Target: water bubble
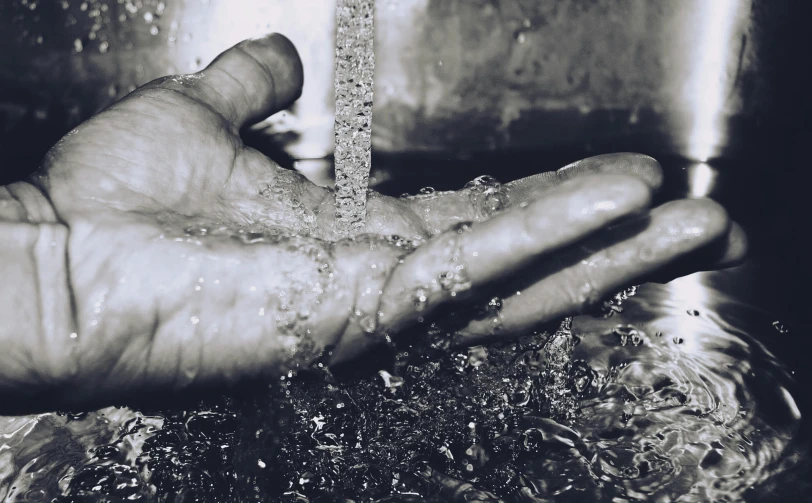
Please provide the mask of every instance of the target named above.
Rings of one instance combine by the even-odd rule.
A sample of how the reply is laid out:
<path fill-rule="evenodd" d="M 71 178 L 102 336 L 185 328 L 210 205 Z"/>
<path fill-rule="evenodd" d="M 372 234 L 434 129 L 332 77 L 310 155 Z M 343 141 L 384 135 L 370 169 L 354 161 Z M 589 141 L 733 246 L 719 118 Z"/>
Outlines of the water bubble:
<path fill-rule="evenodd" d="M 427 291 L 426 287 L 419 287 L 414 290 L 412 294 L 412 305 L 416 311 L 423 311 L 426 307 L 428 302 Z"/>
<path fill-rule="evenodd" d="M 682 344 L 684 343 L 684 339 L 679 337 L 674 337 L 671 341 L 675 344 Z"/>
<path fill-rule="evenodd" d="M 160 30 L 158 26 L 156 25 L 152 25 L 149 30 L 150 34 L 154 36 L 159 34 Z"/>
<path fill-rule="evenodd" d="M 489 175 L 482 175 L 472 180 L 465 185 L 463 189 L 470 189 L 475 188 L 479 189 L 484 188 L 499 188 L 501 185 L 499 181 L 495 178 Z"/>
<path fill-rule="evenodd" d="M 633 346 L 639 346 L 643 341 L 643 335 L 645 335 L 632 325 L 618 325 L 613 328 L 613 333 L 619 337 L 621 346 L 626 346 L 630 341 Z"/>
<path fill-rule="evenodd" d="M 83 45 L 82 40 L 77 38 L 78 39 L 75 39 L 73 44 L 74 46 L 73 48 L 75 53 L 81 53 L 83 50 Z"/>
<path fill-rule="evenodd" d="M 483 346 L 475 346 L 468 348 L 468 365 L 473 368 L 476 368 L 486 363 L 488 358 L 488 354 L 487 349 Z"/>
<path fill-rule="evenodd" d="M 368 315 L 360 317 L 359 324 L 364 332 L 368 334 L 374 334 L 376 330 L 377 326 L 377 321 L 375 317 Z"/>
<path fill-rule="evenodd" d="M 526 36 L 524 32 L 522 31 L 517 34 L 516 39 L 519 44 L 524 44 L 526 40 Z"/>
<path fill-rule="evenodd" d="M 147 11 L 143 14 L 143 18 L 146 23 L 152 23 L 154 19 L 154 16 L 152 12 L 148 11 Z"/>
<path fill-rule="evenodd" d="M 184 233 L 188 236 L 203 236 L 207 235 L 209 231 L 208 228 L 201 226 L 189 226 L 184 229 Z"/>
<path fill-rule="evenodd" d="M 584 393 L 595 380 L 596 378 L 596 374 L 586 361 L 582 360 L 573 362 L 572 371 L 572 379 L 574 391 L 578 393 Z"/>
<path fill-rule="evenodd" d="M 699 311 L 691 309 L 687 311 L 687 314 L 694 317 L 699 316 Z"/>
<path fill-rule="evenodd" d="M 509 199 L 507 189 L 500 184 L 495 178 L 487 175 L 483 175 L 474 179 L 465 185 L 464 190 L 468 190 L 469 200 L 480 218 L 486 218 L 492 216 L 506 208 L 509 203 Z"/>
<path fill-rule="evenodd" d="M 530 390 L 526 387 L 519 387 L 512 392 L 509 399 L 511 404 L 517 407 L 522 407 L 526 406 L 529 402 L 531 398 Z"/>
<path fill-rule="evenodd" d="M 403 386 L 404 382 L 405 382 L 403 378 L 398 376 L 393 375 L 388 372 L 384 370 L 379 370 L 378 374 L 383 378 L 384 387 L 392 391 Z"/>
<path fill-rule="evenodd" d="M 435 189 L 432 187 L 422 187 L 418 192 L 418 194 L 423 195 L 430 195 L 435 193 Z"/>
<path fill-rule="evenodd" d="M 789 332 L 789 330 L 781 321 L 777 320 L 772 323 L 772 325 L 779 333 L 784 334 Z"/>
<path fill-rule="evenodd" d="M 267 236 L 263 233 L 251 231 L 244 230 L 240 230 L 233 236 L 244 244 L 253 244 L 265 241 Z"/>

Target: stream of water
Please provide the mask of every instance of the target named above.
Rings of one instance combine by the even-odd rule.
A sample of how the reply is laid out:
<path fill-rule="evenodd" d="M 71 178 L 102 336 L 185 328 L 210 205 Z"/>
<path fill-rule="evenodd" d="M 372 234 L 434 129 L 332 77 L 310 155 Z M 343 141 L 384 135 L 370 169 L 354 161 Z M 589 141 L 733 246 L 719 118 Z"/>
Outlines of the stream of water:
<path fill-rule="evenodd" d="M 336 10 L 335 103 L 335 196 L 337 227 L 342 236 L 349 237 L 358 234 L 364 227 L 367 191 L 371 162 L 371 127 L 373 96 L 373 78 L 375 62 L 373 47 L 373 24 L 374 0 L 338 0 Z"/>

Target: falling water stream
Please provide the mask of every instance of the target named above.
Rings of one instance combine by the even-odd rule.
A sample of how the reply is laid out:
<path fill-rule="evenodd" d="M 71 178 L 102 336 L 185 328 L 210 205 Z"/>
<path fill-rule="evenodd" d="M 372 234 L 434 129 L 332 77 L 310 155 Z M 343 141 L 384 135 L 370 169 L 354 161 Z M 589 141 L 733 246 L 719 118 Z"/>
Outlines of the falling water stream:
<path fill-rule="evenodd" d="M 337 226 L 341 235 L 348 238 L 357 234 L 364 228 L 367 191 L 371 162 L 371 118 L 373 99 L 373 75 L 374 71 L 373 26 L 374 0 L 338 0 L 336 10 L 335 109 L 335 197 Z"/>

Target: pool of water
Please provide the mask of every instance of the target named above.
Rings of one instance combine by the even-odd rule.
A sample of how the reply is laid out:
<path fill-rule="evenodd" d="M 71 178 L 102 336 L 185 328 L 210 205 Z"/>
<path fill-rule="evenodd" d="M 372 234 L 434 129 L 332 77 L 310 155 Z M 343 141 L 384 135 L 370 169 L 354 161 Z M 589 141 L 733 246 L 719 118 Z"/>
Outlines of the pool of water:
<path fill-rule="evenodd" d="M 648 285 L 597 313 L 574 318 L 571 333 L 576 344 L 564 387 L 552 386 L 554 327 L 508 342 L 456 352 L 443 350 L 437 327 L 423 327 L 421 342 L 369 357 L 367 369 L 332 373 L 317 365 L 312 371 L 284 376 L 275 385 L 238 396 L 212 398 L 191 410 L 138 411 L 126 408 L 109 408 L 86 414 L 59 413 L 0 419 L 0 500 L 9 502 L 228 501 L 658 501 L 797 501 L 809 490 L 809 450 L 805 408 L 808 401 L 791 367 L 779 361 L 761 341 L 790 336 L 790 328 L 766 312 L 742 303 L 710 286 L 718 273 L 701 273 L 663 285 Z"/>

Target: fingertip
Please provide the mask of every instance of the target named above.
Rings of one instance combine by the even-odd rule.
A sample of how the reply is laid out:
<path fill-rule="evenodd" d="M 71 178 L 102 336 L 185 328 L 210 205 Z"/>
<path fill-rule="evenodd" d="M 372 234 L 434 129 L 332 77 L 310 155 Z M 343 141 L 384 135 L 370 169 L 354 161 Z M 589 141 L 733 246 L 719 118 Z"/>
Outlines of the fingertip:
<path fill-rule="evenodd" d="M 245 40 L 223 52 L 203 70 L 196 74 L 203 86 L 189 86 L 184 92 L 194 92 L 197 98 L 207 103 L 237 127 L 254 123 L 289 107 L 301 96 L 304 80 L 302 63 L 296 48 L 287 37 L 275 33 L 262 37 Z"/>
<path fill-rule="evenodd" d="M 623 162 L 627 163 L 627 168 L 628 172 L 637 176 L 647 184 L 650 189 L 656 192 L 662 187 L 664 180 L 664 175 L 663 170 L 659 162 L 655 159 L 647 155 L 636 153 L 624 153 L 619 155 L 624 157 Z"/>
<path fill-rule="evenodd" d="M 279 110 L 289 107 L 301 96 L 304 83 L 304 75 L 303 64 L 297 49 L 291 40 L 281 33 L 272 33 L 265 36 L 249 39 L 237 45 L 262 64 L 273 78 L 275 85 L 276 98 L 275 107 Z"/>
<path fill-rule="evenodd" d="M 631 175 L 645 182 L 652 191 L 658 191 L 663 185 L 664 176 L 662 168 L 658 161 L 651 157 L 643 154 L 627 152 L 603 154 L 587 158 L 570 164 L 558 170 L 557 174 L 563 179 L 567 179 L 592 173 L 613 173 Z"/>
<path fill-rule="evenodd" d="M 728 232 L 731 224 L 727 211 L 719 204 L 709 199 L 698 198 L 694 199 L 683 199 L 666 203 L 654 210 L 658 214 L 663 216 L 662 223 L 668 226 L 671 234 L 678 235 L 684 238 L 688 238 L 699 243 L 710 243 L 717 240 Z"/>

